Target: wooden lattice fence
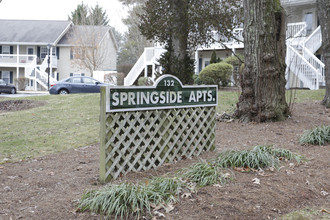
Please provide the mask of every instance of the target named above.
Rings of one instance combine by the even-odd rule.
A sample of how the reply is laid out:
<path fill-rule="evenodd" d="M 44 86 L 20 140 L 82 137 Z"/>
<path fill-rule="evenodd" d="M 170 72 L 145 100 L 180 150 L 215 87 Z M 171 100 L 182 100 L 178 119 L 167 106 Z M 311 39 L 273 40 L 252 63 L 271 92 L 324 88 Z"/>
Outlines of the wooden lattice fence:
<path fill-rule="evenodd" d="M 184 158 L 189 158 L 200 155 L 203 151 L 211 151 L 215 149 L 215 142 L 216 106 L 163 109 L 116 112 L 106 112 L 106 92 L 102 89 L 101 96 L 101 113 L 100 120 L 101 124 L 100 171 L 100 181 L 107 182 L 131 171 L 140 171 L 152 169 L 167 163 L 178 161 Z"/>

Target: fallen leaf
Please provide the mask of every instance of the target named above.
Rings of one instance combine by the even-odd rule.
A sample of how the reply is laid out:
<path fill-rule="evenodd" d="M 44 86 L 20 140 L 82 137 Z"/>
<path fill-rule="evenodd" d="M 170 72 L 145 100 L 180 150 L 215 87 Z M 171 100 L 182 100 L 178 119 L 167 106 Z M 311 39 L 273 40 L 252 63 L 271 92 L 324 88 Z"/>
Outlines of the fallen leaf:
<path fill-rule="evenodd" d="M 212 186 L 219 188 L 223 187 L 219 184 L 215 184 Z"/>
<path fill-rule="evenodd" d="M 256 178 L 255 178 L 251 181 L 255 184 L 260 185 L 260 179 Z"/>
<path fill-rule="evenodd" d="M 156 211 L 152 212 L 159 217 L 164 217 L 165 219 L 165 215 L 163 213 Z"/>
<path fill-rule="evenodd" d="M 252 170 L 250 168 L 240 167 L 234 167 L 234 170 L 240 172 L 249 172 Z"/>
<path fill-rule="evenodd" d="M 181 198 L 191 198 L 192 197 L 191 193 L 190 193 L 186 192 L 188 193 L 183 193 L 181 196 Z"/>
<path fill-rule="evenodd" d="M 324 209 L 322 209 L 321 212 L 324 212 L 330 214 L 330 212 Z"/>
<path fill-rule="evenodd" d="M 231 174 L 230 176 L 230 173 L 226 173 L 222 175 L 222 177 L 227 179 L 230 178 Z"/>
<path fill-rule="evenodd" d="M 173 211 L 175 207 L 171 204 L 167 204 L 169 205 L 165 207 L 166 214 L 167 213 L 168 213 L 172 211 L 172 209 Z"/>
<path fill-rule="evenodd" d="M 321 191 L 321 195 L 325 196 L 329 195 L 329 193 L 325 191 Z"/>

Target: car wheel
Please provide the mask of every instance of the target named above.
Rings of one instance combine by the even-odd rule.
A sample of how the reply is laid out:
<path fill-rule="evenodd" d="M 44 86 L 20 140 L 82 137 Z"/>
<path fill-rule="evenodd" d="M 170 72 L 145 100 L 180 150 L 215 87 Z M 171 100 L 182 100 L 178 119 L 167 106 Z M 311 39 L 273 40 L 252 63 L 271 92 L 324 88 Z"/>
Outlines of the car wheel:
<path fill-rule="evenodd" d="M 59 90 L 58 94 L 63 95 L 69 94 L 68 90 L 64 89 L 60 89 L 62 90 Z"/>
<path fill-rule="evenodd" d="M 10 93 L 12 94 L 16 94 L 16 89 L 15 88 L 11 88 Z"/>

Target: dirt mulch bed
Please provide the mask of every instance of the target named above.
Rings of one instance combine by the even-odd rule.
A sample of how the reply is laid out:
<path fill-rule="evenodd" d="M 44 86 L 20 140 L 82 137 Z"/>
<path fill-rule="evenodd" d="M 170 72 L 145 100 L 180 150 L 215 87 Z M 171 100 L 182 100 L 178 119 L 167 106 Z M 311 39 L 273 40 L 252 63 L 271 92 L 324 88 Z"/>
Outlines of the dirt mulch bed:
<path fill-rule="evenodd" d="M 276 147 L 285 148 L 305 156 L 310 160 L 300 165 L 284 162 L 282 168 L 278 171 L 265 170 L 265 175 L 260 175 L 255 172 L 244 173 L 233 171 L 235 177 L 234 181 L 222 187 L 210 186 L 201 189 L 189 198 L 181 198 L 170 213 L 164 213 L 167 219 L 275 219 L 286 213 L 308 207 L 323 208 L 330 211 L 330 145 L 323 146 L 299 145 L 298 138 L 302 132 L 315 126 L 330 124 L 330 111 L 321 106 L 319 102 L 295 104 L 293 117 L 283 122 L 257 124 L 253 123 L 243 124 L 236 122 L 217 122 L 217 136 L 216 143 L 218 152 L 228 149 L 246 149 L 258 145 L 270 144 Z M 77 201 L 85 191 L 102 187 L 98 180 L 99 145 L 92 145 L 31 160 L 14 163 L 0 164 L 0 219 L 100 219 L 97 215 L 76 212 Z M 168 165 L 147 172 L 131 173 L 116 182 L 130 181 L 134 182 L 153 175 L 162 175 L 188 166 L 202 158 L 207 160 L 214 157 L 217 153 L 206 153 L 199 158 L 181 161 L 173 165 Z M 260 185 L 253 183 L 254 178 L 260 179 Z M 330 214 L 320 213 L 325 218 L 330 218 Z"/>
<path fill-rule="evenodd" d="M 5 101 L 0 101 L 0 112 L 17 111 L 34 108 L 37 107 L 47 104 L 47 102 L 46 101 L 42 101 L 24 100 L 7 100 Z"/>

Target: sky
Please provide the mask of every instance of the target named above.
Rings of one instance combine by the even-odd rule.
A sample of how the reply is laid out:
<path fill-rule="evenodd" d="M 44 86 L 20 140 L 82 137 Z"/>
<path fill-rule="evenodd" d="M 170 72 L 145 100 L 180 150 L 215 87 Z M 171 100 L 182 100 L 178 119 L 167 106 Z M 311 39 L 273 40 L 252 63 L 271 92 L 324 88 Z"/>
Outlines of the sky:
<path fill-rule="evenodd" d="M 82 3 L 82 0 L 0 0 L 0 19 L 8 19 L 31 20 L 67 20 L 69 15 L 71 15 L 71 12 L 75 10 L 78 4 Z M 123 33 L 128 30 L 121 20 L 127 16 L 127 11 L 125 7 L 117 0 L 84 0 L 83 2 L 89 6 L 94 7 L 98 3 L 107 13 L 108 17 L 110 20 L 109 25 L 116 28 L 117 31 Z"/>

